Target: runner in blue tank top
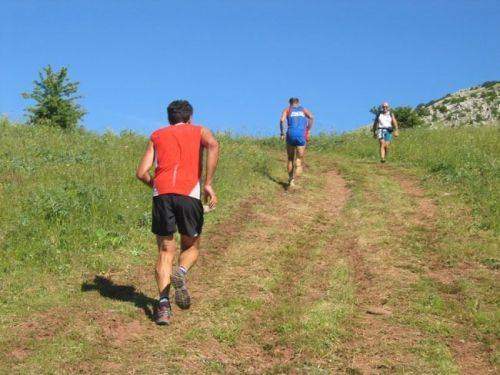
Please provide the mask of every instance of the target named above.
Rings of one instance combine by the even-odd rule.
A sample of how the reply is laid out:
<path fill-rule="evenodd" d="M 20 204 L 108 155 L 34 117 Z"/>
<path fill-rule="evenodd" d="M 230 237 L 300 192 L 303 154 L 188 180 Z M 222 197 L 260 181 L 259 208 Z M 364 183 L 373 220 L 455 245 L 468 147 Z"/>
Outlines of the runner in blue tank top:
<path fill-rule="evenodd" d="M 289 187 L 295 187 L 295 178 L 301 175 L 306 144 L 309 140 L 310 130 L 313 124 L 314 118 L 311 112 L 301 106 L 298 98 L 289 98 L 289 107 L 283 110 L 280 121 L 281 139 L 285 141 L 285 129 L 286 131 L 287 154 L 288 158 L 287 167 L 289 178 Z"/>

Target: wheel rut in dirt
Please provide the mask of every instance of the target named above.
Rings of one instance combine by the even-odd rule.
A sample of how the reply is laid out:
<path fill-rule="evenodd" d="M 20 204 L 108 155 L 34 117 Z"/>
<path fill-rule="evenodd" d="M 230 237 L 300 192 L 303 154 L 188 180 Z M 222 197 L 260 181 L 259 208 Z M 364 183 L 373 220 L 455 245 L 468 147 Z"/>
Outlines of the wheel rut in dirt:
<path fill-rule="evenodd" d="M 372 171 L 371 183 L 364 183 L 363 196 L 365 206 L 373 211 L 374 218 L 353 218 L 371 227 L 371 231 L 361 230 L 351 239 L 351 245 L 348 252 L 355 275 L 358 311 L 357 318 L 353 324 L 354 338 L 347 345 L 345 351 L 350 359 L 350 368 L 361 373 L 377 373 L 434 371 L 420 355 L 429 349 L 422 346 L 436 341 L 449 350 L 457 369 L 464 374 L 481 373 L 494 373 L 494 369 L 488 361 L 485 348 L 471 334 L 466 338 L 453 334 L 440 336 L 420 327 L 419 323 L 410 323 L 405 314 L 416 314 L 410 319 L 420 319 L 417 312 L 410 306 L 412 289 L 429 279 L 451 285 L 461 271 L 454 268 L 447 268 L 434 249 L 438 240 L 436 226 L 439 210 L 435 203 L 419 185 L 415 178 L 391 167 L 385 166 Z M 408 249 L 416 244 L 418 249 L 428 254 L 423 260 Z M 391 194 L 390 204 L 385 204 L 379 193 L 388 188 L 387 194 Z M 397 229 L 386 230 L 375 221 L 387 220 L 388 225 Z M 443 301 L 460 295 L 442 295 Z M 461 323 L 455 322 L 451 323 L 457 328 Z"/>
<path fill-rule="evenodd" d="M 254 208 L 251 225 L 238 234 L 239 239 L 229 245 L 225 255 L 213 261 L 218 264 L 218 271 L 208 268 L 199 271 L 191 285 L 199 284 L 203 290 L 198 306 L 193 306 L 192 316 L 174 323 L 172 333 L 177 336 L 196 327 L 205 333 L 199 335 L 204 338 L 196 343 L 186 343 L 188 353 L 177 365 L 181 368 L 193 371 L 207 371 L 207 363 L 218 363 L 227 371 L 238 371 L 261 372 L 297 359 L 292 343 L 280 343 L 275 327 L 286 323 L 286 319 L 298 318 L 291 316 L 279 316 L 274 313 L 291 304 L 294 298 L 300 298 L 302 304 L 307 305 L 307 300 L 321 298 L 321 287 L 317 287 L 316 296 L 300 296 L 298 285 L 304 280 L 304 273 L 314 267 L 328 267 L 327 262 L 319 265 L 320 257 L 309 253 L 311 247 L 320 246 L 319 252 L 323 252 L 325 247 L 321 241 L 331 222 L 335 220 L 347 200 L 349 193 L 344 181 L 337 172 L 329 170 L 320 176 L 312 175 L 303 178 L 301 187 L 290 191 L 276 193 L 272 200 Z M 203 323 L 203 313 L 226 316 L 226 322 L 212 321 Z M 212 246 L 210 239 L 206 246 Z M 233 234 L 225 232 L 231 238 Z"/>
<path fill-rule="evenodd" d="M 329 263 L 319 255 L 333 250 L 324 243 L 323 236 L 335 222 L 350 193 L 341 176 L 329 166 L 319 166 L 310 170 L 299 182 L 300 188 L 286 191 L 277 188 L 273 195 L 259 198 L 249 197 L 235 211 L 232 217 L 206 229 L 202 243 L 202 252 L 198 263 L 188 275 L 188 284 L 193 302 L 190 310 L 182 311 L 174 307 L 174 318 L 170 327 L 156 327 L 140 309 L 132 320 L 124 319 L 122 326 L 133 325 L 135 333 L 123 336 L 119 320 L 109 318 L 109 314 L 91 314 L 95 319 L 102 319 L 103 335 L 100 345 L 100 360 L 92 365 L 92 369 L 109 368 L 134 372 L 165 372 L 180 371 L 189 373 L 210 372 L 216 369 L 232 372 L 261 372 L 277 368 L 284 363 L 300 364 L 305 358 L 295 350 L 293 340 L 283 342 L 276 328 L 287 324 L 288 318 L 298 320 L 300 316 L 275 315 L 272 311 L 286 309 L 295 298 L 305 306 L 321 299 L 329 285 L 320 280 L 313 294 L 305 294 L 299 283 L 313 284 L 307 272 L 315 267 L 319 270 L 329 270 Z M 154 296 L 153 257 L 149 265 L 109 276 L 109 280 L 117 285 L 134 285 L 134 296 Z M 307 254 L 311 247 L 315 248 L 314 254 Z M 86 314 L 82 314 L 81 320 L 86 320 Z M 141 361 L 132 360 L 139 357 Z"/>
<path fill-rule="evenodd" d="M 405 194 L 416 202 L 416 213 L 413 219 L 415 225 L 423 229 L 424 236 L 423 240 L 426 245 L 431 250 L 439 240 L 437 237 L 437 231 L 432 229 L 436 226 L 436 221 L 438 213 L 438 208 L 432 200 L 426 196 L 424 189 L 420 187 L 416 181 L 410 177 L 396 174 L 393 173 L 394 178 L 398 181 Z M 489 362 L 486 354 L 488 350 L 474 336 L 473 329 L 465 339 L 454 335 L 446 339 L 446 343 L 452 350 L 454 358 L 461 372 L 465 374 L 481 373 L 482 374 L 494 373 L 496 372 Z M 431 278 L 434 282 L 451 287 L 462 277 L 468 277 L 473 279 L 472 275 L 479 266 L 473 263 L 465 264 L 457 264 L 454 268 L 447 267 L 437 251 L 428 251 L 427 263 L 424 268 L 426 277 Z M 459 303 L 465 299 L 458 293 L 447 293 L 442 297 L 446 300 L 452 299 Z M 455 322 L 456 325 L 462 325 L 464 331 L 469 330 L 461 323 Z"/>

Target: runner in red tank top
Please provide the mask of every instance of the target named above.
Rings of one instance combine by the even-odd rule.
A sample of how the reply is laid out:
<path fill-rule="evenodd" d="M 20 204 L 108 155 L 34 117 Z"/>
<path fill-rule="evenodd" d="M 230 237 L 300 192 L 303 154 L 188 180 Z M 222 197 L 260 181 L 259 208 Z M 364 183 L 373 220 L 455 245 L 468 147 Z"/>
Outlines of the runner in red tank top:
<path fill-rule="evenodd" d="M 153 189 L 152 232 L 156 235 L 159 253 L 156 269 L 156 278 L 160 296 L 156 316 L 156 324 L 169 324 L 172 315 L 169 297 L 170 283 L 175 287 L 175 301 L 183 310 L 190 307 L 190 297 L 186 285 L 186 273 L 198 259 L 200 235 L 202 231 L 204 210 L 201 201 L 200 181 L 202 169 L 203 151 L 207 149 L 206 168 L 206 175 L 204 187 L 205 196 L 211 209 L 215 207 L 217 200 L 215 192 L 211 185 L 218 160 L 218 142 L 207 128 L 191 124 L 193 110 L 189 102 L 180 100 L 170 103 L 168 108 L 169 126 L 161 128 L 152 133 L 145 153 L 136 172 L 138 178 Z M 181 252 L 179 258 L 179 269 L 172 275 L 172 266 L 176 251 L 176 245 L 173 235 L 178 229 L 181 236 Z M 150 170 L 154 163 L 155 167 L 154 179 L 150 174 Z"/>

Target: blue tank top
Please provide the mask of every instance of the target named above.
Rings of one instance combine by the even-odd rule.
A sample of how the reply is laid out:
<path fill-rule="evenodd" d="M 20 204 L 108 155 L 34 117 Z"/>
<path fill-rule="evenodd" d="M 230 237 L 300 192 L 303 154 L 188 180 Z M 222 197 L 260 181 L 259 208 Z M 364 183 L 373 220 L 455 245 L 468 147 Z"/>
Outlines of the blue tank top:
<path fill-rule="evenodd" d="M 307 117 L 305 115 L 304 110 L 302 106 L 296 107 L 289 107 L 287 118 L 288 129 L 287 132 L 290 135 L 304 135 L 306 132 L 308 121 Z"/>

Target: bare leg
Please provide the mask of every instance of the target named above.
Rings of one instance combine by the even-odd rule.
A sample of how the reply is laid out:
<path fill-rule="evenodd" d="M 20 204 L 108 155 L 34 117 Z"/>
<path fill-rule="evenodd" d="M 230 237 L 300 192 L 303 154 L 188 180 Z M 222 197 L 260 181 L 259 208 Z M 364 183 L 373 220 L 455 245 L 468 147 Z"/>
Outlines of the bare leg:
<path fill-rule="evenodd" d="M 385 142 L 382 138 L 380 141 L 380 154 L 381 160 L 385 160 L 386 151 L 385 148 Z"/>
<path fill-rule="evenodd" d="M 305 146 L 299 146 L 296 148 L 296 152 L 297 156 L 295 161 L 295 165 L 296 175 L 297 177 L 301 175 L 303 171 L 303 165 L 305 153 Z"/>
<path fill-rule="evenodd" d="M 294 168 L 295 154 L 296 148 L 295 146 L 287 145 L 287 169 L 289 177 L 289 181 L 292 181 L 294 177 Z"/>
<path fill-rule="evenodd" d="M 157 236 L 158 251 L 159 250 L 158 258 L 156 266 L 156 279 L 160 296 L 168 296 L 170 288 L 170 279 L 172 271 L 172 266 L 176 251 L 176 245 L 173 236 Z"/>
<path fill-rule="evenodd" d="M 199 251 L 200 237 L 190 237 L 185 235 L 181 235 L 181 253 L 179 259 L 179 266 L 181 266 L 188 270 L 195 264 L 197 260 L 199 255 Z"/>
<path fill-rule="evenodd" d="M 199 253 L 198 247 L 200 242 L 199 237 L 190 237 L 185 235 L 181 235 L 181 253 L 179 257 L 179 270 L 173 274 L 171 281 L 175 289 L 175 301 L 178 306 L 183 309 L 189 308 L 191 303 L 191 298 L 186 283 L 186 271 L 194 265 L 198 257 Z M 182 271 L 180 267 L 185 268 Z"/>

